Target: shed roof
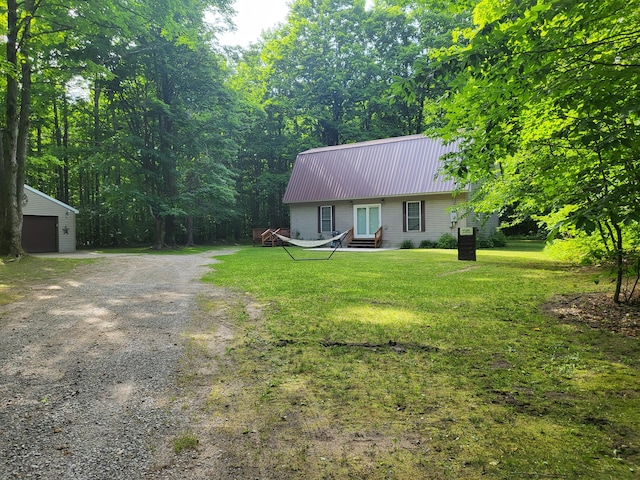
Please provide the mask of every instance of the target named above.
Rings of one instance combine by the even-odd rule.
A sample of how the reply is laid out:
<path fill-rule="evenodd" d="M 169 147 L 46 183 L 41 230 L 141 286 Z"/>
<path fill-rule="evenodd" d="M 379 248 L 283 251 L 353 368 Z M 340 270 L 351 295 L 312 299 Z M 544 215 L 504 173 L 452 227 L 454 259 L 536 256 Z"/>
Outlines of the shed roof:
<path fill-rule="evenodd" d="M 292 174 L 283 198 L 283 203 L 289 203 L 357 199 L 451 192 L 456 189 L 455 181 L 438 176 L 441 165 L 440 156 L 457 150 L 457 144 L 444 145 L 440 139 L 433 139 L 420 134 L 351 144 L 311 149 L 297 155 Z"/>

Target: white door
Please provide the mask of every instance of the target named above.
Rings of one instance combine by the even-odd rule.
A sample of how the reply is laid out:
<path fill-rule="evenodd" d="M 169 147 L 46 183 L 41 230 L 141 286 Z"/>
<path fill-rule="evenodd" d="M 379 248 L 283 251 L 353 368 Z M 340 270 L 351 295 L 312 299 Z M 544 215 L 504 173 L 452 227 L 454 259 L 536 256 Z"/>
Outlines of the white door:
<path fill-rule="evenodd" d="M 380 204 L 373 204 L 371 205 L 358 205 L 354 206 L 354 220 L 355 230 L 354 237 L 359 238 L 374 238 L 376 231 L 380 228 L 381 222 L 381 208 Z"/>

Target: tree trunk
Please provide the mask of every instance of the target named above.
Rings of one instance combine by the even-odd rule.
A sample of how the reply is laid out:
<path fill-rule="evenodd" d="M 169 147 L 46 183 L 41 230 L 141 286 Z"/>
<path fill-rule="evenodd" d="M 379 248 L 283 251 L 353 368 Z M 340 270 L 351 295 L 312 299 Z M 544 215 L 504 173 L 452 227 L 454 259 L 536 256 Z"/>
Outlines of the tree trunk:
<path fill-rule="evenodd" d="M 27 14 L 23 20 L 23 31 L 20 30 L 17 0 L 7 0 L 6 62 L 14 67 L 14 72 L 20 72 L 16 75 L 8 74 L 6 78 L 7 84 L 5 102 L 6 126 L 2 135 L 2 159 L 0 169 L 0 235 L 0 255 L 21 256 L 24 252 L 21 245 L 22 235 L 22 201 L 24 193 L 25 167 L 28 139 L 31 87 L 31 65 L 26 51 L 28 46 L 31 16 L 34 7 L 32 1 L 28 0 L 23 7 Z M 18 60 L 18 39 L 20 35 L 21 40 L 22 56 Z"/>
<path fill-rule="evenodd" d="M 164 246 L 164 239 L 165 235 L 164 230 L 165 224 L 165 220 L 163 216 L 157 215 L 154 213 L 153 208 L 149 205 L 149 210 L 152 217 L 154 221 L 155 231 L 155 235 L 153 249 L 156 250 L 162 250 Z"/>
<path fill-rule="evenodd" d="M 188 214 L 187 219 L 187 226 L 186 224 L 187 232 L 187 240 L 186 247 L 194 247 L 195 245 L 193 238 L 193 216 Z"/>
<path fill-rule="evenodd" d="M 68 101 L 65 94 L 63 101 L 63 134 L 62 138 L 63 144 L 63 164 L 61 180 L 61 190 L 59 193 L 59 198 L 65 203 L 69 204 L 69 114 Z"/>
<path fill-rule="evenodd" d="M 165 230 L 164 232 L 165 223 L 165 219 L 159 216 L 154 219 L 155 223 L 155 241 L 153 249 L 156 250 L 161 250 L 164 248 Z"/>
<path fill-rule="evenodd" d="M 165 238 L 165 245 L 170 248 L 177 248 L 176 235 L 176 219 L 174 215 L 167 215 L 165 218 L 165 230 L 164 234 Z"/>
<path fill-rule="evenodd" d="M 624 278 L 624 263 L 623 240 L 622 228 L 615 222 L 614 226 L 616 237 L 615 241 L 616 243 L 615 257 L 616 263 L 616 282 L 614 296 L 614 301 L 617 305 L 621 303 L 620 297 Z"/>

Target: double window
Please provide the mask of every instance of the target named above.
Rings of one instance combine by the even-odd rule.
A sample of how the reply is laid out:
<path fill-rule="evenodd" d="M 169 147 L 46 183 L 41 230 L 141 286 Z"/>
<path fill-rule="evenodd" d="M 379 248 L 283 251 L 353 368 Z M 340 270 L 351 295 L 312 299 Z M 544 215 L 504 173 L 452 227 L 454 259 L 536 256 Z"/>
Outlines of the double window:
<path fill-rule="evenodd" d="M 425 201 L 408 201 L 403 203 L 403 232 L 418 232 L 425 231 Z"/>

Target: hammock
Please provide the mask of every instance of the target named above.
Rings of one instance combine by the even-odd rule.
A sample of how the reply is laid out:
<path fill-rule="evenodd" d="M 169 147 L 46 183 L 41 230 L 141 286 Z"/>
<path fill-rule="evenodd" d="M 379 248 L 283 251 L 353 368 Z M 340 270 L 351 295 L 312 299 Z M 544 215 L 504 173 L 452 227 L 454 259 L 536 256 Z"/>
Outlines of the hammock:
<path fill-rule="evenodd" d="M 287 249 L 284 244 L 282 246 L 291 258 L 296 261 L 301 260 L 329 260 L 338 247 L 342 245 L 342 240 L 348 232 L 344 232 L 327 240 L 301 240 L 289 238 L 276 233 L 275 234 L 280 240 L 286 243 L 303 248 L 316 248 L 328 244 L 334 243 L 335 246 L 328 257 L 324 258 L 302 258 L 296 259 Z"/>

